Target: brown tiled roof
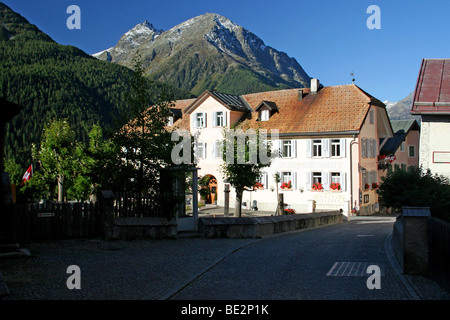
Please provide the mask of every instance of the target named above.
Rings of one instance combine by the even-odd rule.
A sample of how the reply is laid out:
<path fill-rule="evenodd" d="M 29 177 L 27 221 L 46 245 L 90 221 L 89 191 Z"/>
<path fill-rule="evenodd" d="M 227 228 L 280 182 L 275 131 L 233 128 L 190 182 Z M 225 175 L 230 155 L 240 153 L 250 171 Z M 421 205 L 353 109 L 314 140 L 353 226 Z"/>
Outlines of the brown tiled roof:
<path fill-rule="evenodd" d="M 352 132 L 359 131 L 371 105 L 385 106 L 382 102 L 376 99 L 352 83 L 351 85 L 323 87 L 315 94 L 311 94 L 309 88 L 279 90 L 242 95 L 240 97 L 253 111 L 244 113 L 244 120 L 239 124 L 240 128 L 278 129 L 280 134 L 308 134 L 334 132 Z M 190 124 L 188 113 L 197 99 L 177 100 L 175 107 L 183 109 L 183 117 L 174 123 L 175 128 L 189 130 Z M 276 105 L 278 111 L 273 114 L 268 121 L 258 121 L 258 112 L 254 111 L 264 100 Z"/>
<path fill-rule="evenodd" d="M 450 114 L 450 59 L 423 59 L 422 62 L 416 86 L 411 113 L 414 114 L 430 113 L 435 114 Z"/>
<path fill-rule="evenodd" d="M 185 116 L 185 114 L 184 110 L 198 99 L 194 98 L 193 99 L 189 99 L 179 100 L 175 101 L 173 106 L 172 107 L 172 108 L 181 110 L 183 116 L 175 122 L 171 128 L 172 129 L 189 130 L 190 128 L 190 120 L 189 115 Z"/>
<path fill-rule="evenodd" d="M 269 121 L 258 121 L 258 116 L 257 112 L 253 112 L 250 117 L 243 122 L 240 127 L 244 127 L 267 129 L 278 129 L 280 133 L 317 133 L 359 131 L 369 108 L 370 104 L 383 105 L 380 101 L 374 98 L 355 85 L 348 85 L 324 87 L 315 94 L 307 94 L 299 101 L 299 89 L 292 89 L 258 93 L 254 94 L 243 95 L 244 100 L 251 106 L 253 110 L 264 100 L 276 102 L 279 112 L 272 115 Z M 310 91 L 303 89 L 306 94 Z"/>

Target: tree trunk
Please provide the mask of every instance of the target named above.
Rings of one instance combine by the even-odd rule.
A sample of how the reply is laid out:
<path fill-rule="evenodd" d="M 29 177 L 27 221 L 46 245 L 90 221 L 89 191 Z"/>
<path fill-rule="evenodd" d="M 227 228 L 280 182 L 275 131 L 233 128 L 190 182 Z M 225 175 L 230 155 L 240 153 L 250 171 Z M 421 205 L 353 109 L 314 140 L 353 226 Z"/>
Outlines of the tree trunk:
<path fill-rule="evenodd" d="M 242 203 L 243 189 L 237 188 L 236 189 L 236 197 L 235 204 L 234 217 L 241 217 L 242 213 L 241 207 L 242 209 Z"/>
<path fill-rule="evenodd" d="M 59 203 L 63 203 L 64 201 L 64 177 L 63 175 L 59 175 L 58 178 L 58 201 Z"/>

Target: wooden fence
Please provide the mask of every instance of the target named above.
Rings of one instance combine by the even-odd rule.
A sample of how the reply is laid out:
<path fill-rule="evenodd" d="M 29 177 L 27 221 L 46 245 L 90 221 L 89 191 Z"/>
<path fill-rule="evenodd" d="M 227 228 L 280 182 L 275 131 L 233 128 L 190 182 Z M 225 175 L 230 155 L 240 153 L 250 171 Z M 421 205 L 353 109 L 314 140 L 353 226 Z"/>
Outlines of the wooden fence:
<path fill-rule="evenodd" d="M 437 218 L 429 217 L 428 224 L 429 230 L 428 234 L 429 248 L 428 254 L 429 260 L 429 275 L 431 279 L 446 289 L 450 291 L 450 223 L 449 223 Z"/>
<path fill-rule="evenodd" d="M 101 199 L 96 203 L 55 203 L 39 204 L 15 205 L 14 208 L 13 224 L 14 232 L 18 241 L 29 240 L 47 240 L 100 237 L 104 236 L 105 219 L 109 218 L 132 217 L 140 218 L 145 217 L 161 217 L 170 218 L 174 217 L 174 204 L 170 194 L 164 197 L 158 194 L 144 194 L 119 192 L 114 194 L 114 199 L 112 205 L 112 217 L 106 217 L 104 206 L 105 202 Z"/>
<path fill-rule="evenodd" d="M 99 204 L 87 203 L 50 203 L 46 204 L 37 204 L 15 205 L 14 214 L 14 227 L 16 238 L 21 241 L 26 240 L 49 240 L 75 238 L 88 238 L 101 236 L 103 231 L 103 219 Z"/>
<path fill-rule="evenodd" d="M 159 194 L 148 194 L 121 192 L 115 192 L 114 209 L 114 218 L 121 217 L 165 217 L 169 218 L 173 216 L 173 203 L 172 203 Z"/>

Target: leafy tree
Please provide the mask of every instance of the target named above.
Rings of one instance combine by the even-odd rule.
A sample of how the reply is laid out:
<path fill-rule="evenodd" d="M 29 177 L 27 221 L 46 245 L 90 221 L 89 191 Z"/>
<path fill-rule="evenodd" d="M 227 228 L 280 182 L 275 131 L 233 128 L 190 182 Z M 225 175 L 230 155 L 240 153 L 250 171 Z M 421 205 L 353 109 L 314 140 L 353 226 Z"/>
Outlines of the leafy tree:
<path fill-rule="evenodd" d="M 41 144 L 39 149 L 33 147 L 33 153 L 35 160 L 37 160 L 43 173 L 42 177 L 43 183 L 50 183 L 57 180 L 58 188 L 58 201 L 63 203 L 64 199 L 65 188 L 69 187 L 73 182 L 74 170 L 76 152 L 79 147 L 75 139 L 75 133 L 71 128 L 67 120 L 54 120 L 44 127 Z"/>
<path fill-rule="evenodd" d="M 261 160 L 259 151 L 261 146 L 262 148 L 267 147 L 267 154 L 269 154 L 270 144 L 264 146 L 264 142 L 260 137 L 260 130 L 252 131 L 237 130 L 235 131 L 224 131 L 223 150 L 222 155 L 224 162 L 221 166 L 221 171 L 230 184 L 236 189 L 236 196 L 234 216 L 241 217 L 242 196 L 245 189 L 250 188 L 259 180 L 262 174 L 262 168 L 270 166 L 271 161 L 271 156 Z"/>
<path fill-rule="evenodd" d="M 130 91 L 127 95 L 127 99 L 128 107 L 122 115 L 122 119 L 127 120 L 126 124 L 119 128 L 113 138 L 115 144 L 120 147 L 120 157 L 123 161 L 120 162 L 121 171 L 126 174 L 132 179 L 131 190 L 137 192 L 156 191 L 158 187 L 159 175 L 161 168 L 171 164 L 171 151 L 174 144 L 171 140 L 171 133 L 165 129 L 171 112 L 170 108 L 172 104 L 169 97 L 164 93 L 158 93 L 155 89 L 155 84 L 144 77 L 144 71 L 139 54 L 134 60 L 134 75 L 130 83 Z"/>
<path fill-rule="evenodd" d="M 430 207 L 431 215 L 450 221 L 450 186 L 449 179 L 443 176 L 433 175 L 429 171 L 425 172 L 420 168 L 413 167 L 407 170 L 398 170 L 389 174 L 388 176 L 381 178 L 384 180 L 377 191 L 380 196 L 380 201 L 381 205 L 399 210 L 404 206 Z"/>

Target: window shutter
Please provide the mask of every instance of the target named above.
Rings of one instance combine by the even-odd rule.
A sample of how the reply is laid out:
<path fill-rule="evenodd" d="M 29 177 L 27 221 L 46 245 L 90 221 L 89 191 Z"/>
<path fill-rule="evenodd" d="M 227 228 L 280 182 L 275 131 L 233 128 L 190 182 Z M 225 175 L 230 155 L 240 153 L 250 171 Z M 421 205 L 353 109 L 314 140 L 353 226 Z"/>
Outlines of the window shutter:
<path fill-rule="evenodd" d="M 311 139 L 307 141 L 307 157 L 310 158 L 312 157 L 312 153 L 313 147 L 312 148 L 313 140 Z"/>
<path fill-rule="evenodd" d="M 291 153 L 292 157 L 295 158 L 297 157 L 297 141 L 295 140 L 291 140 L 291 144 L 292 148 Z"/>
<path fill-rule="evenodd" d="M 278 140 L 278 152 L 281 157 L 284 157 L 283 142 L 283 140 Z"/>
<path fill-rule="evenodd" d="M 225 126 L 227 126 L 227 122 L 228 112 L 223 112 L 223 126 L 227 127 Z"/>
<path fill-rule="evenodd" d="M 207 115 L 204 111 L 202 114 L 203 114 L 204 124 L 203 128 L 204 127 L 208 126 L 207 125 Z"/>
<path fill-rule="evenodd" d="M 213 125 L 214 127 L 218 125 L 217 120 L 217 112 L 213 112 Z"/>
<path fill-rule="evenodd" d="M 329 190 L 330 188 L 330 173 L 328 172 L 322 172 L 322 183 L 323 187 L 325 190 Z"/>
<path fill-rule="evenodd" d="M 346 157 L 346 139 L 340 139 L 340 152 L 341 152 L 340 156 L 344 158 Z"/>
<path fill-rule="evenodd" d="M 292 172 L 292 189 L 295 190 L 297 189 L 297 172 Z"/>
<path fill-rule="evenodd" d="M 263 179 L 264 183 L 263 181 L 264 185 L 264 189 L 268 189 L 269 180 L 268 178 L 268 174 L 269 173 L 265 172 L 263 174 L 264 176 L 263 177 L 264 181 Z"/>
<path fill-rule="evenodd" d="M 321 140 L 322 144 L 323 157 L 327 158 L 330 157 L 330 149 L 331 140 L 329 139 L 323 139 Z"/>
<path fill-rule="evenodd" d="M 346 172 L 340 172 L 340 183 L 342 191 L 346 191 Z"/>
<path fill-rule="evenodd" d="M 191 120 L 192 124 L 192 128 L 197 128 L 197 113 L 193 113 L 195 114 L 191 114 L 192 119 L 191 117 L 192 122 Z"/>
<path fill-rule="evenodd" d="M 362 156 L 363 158 L 367 157 L 367 138 L 363 138 L 362 141 Z"/>
<path fill-rule="evenodd" d="M 306 175 L 306 187 L 309 191 L 312 187 L 312 172 L 307 172 Z"/>

